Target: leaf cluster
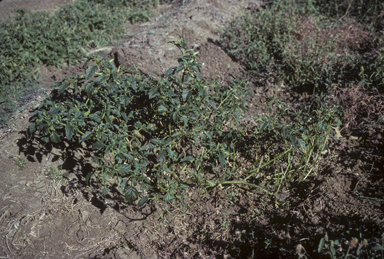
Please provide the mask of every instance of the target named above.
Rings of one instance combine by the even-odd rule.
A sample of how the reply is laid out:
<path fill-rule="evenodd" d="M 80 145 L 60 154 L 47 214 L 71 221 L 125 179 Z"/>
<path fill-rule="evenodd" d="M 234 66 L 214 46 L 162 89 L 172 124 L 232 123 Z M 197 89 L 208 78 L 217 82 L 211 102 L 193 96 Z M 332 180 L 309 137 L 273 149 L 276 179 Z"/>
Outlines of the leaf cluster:
<path fill-rule="evenodd" d="M 349 239 L 343 237 L 339 239 L 330 240 L 327 233 L 326 233 L 324 237 L 320 240 L 317 251 L 319 255 L 325 256 L 328 255 L 327 259 L 328 258 L 382 258 L 384 254 L 384 234 L 381 235 L 381 240 L 378 238 L 372 238 L 369 240 L 366 239 L 362 233 L 359 233 L 359 238 L 353 237 Z M 346 234 L 350 234 L 348 230 Z"/>
<path fill-rule="evenodd" d="M 0 100 L 1 110 L 5 111 L 12 108 L 15 102 L 20 100 L 27 80 L 36 85 L 38 66 L 42 64 L 57 66 L 76 64 L 86 57 L 86 49 L 105 44 L 113 38 L 121 37 L 125 34 L 124 23 L 129 20 L 133 22 L 148 21 L 150 13 L 148 9 L 132 7 L 128 9 L 121 6 L 94 2 L 82 0 L 70 5 L 61 6 L 59 10 L 51 17 L 48 12 L 31 12 L 24 9 L 17 9 L 15 17 L 8 23 L 0 23 Z"/>
<path fill-rule="evenodd" d="M 277 99 L 269 100 L 270 113 L 254 117 L 259 126 L 255 128 L 240 123 L 241 117 L 247 107 L 245 97 L 250 94 L 245 82 L 235 77 L 231 85 L 221 85 L 216 81 L 203 79 L 200 75 L 201 64 L 196 61 L 197 52 L 188 48 L 183 38 L 173 42 L 182 52 L 178 59 L 178 66 L 168 69 L 163 75 L 151 70 L 152 76 L 133 68 L 115 67 L 113 61 L 93 56 L 85 65 L 89 65 L 85 75 L 69 77 L 57 85 L 57 89 L 41 104 L 34 114 L 35 120 L 29 128 L 29 133 L 39 132 L 39 138 L 44 142 L 83 142 L 94 151 L 93 161 L 98 165 L 97 170 L 86 177 L 88 181 L 106 182 L 112 178 L 116 179 L 120 190 L 124 193 L 126 201 L 131 202 L 137 200 L 140 192 L 162 197 L 166 201 L 185 198 L 185 190 L 189 187 L 209 189 L 219 185 L 234 184 L 243 184 L 262 189 L 268 193 L 273 189 L 277 192 L 284 183 L 300 176 L 295 180 L 304 180 L 312 173 L 326 145 L 331 126 L 337 123 L 337 107 L 320 106 L 310 111 L 292 110 Z M 257 180 L 260 175 L 263 182 L 264 187 L 257 186 Z M 148 200 L 148 195 L 144 195 L 139 205 Z M 245 165 L 243 159 L 248 156 L 249 160 L 250 165 Z"/>
<path fill-rule="evenodd" d="M 340 120 L 341 112 L 340 107 L 330 104 L 326 99 L 319 97 L 321 101 L 314 107 L 310 107 L 306 110 L 289 108 L 287 104 L 274 97 L 270 97 L 267 101 L 268 112 L 264 114 L 255 115 L 255 120 L 257 127 L 252 130 L 252 137 L 260 144 L 249 147 L 249 152 L 256 154 L 256 158 L 254 164 L 254 168 L 246 172 L 245 180 L 249 183 L 241 182 L 252 186 L 250 183 L 258 181 L 262 181 L 266 189 L 264 189 L 268 194 L 278 193 L 284 183 L 292 181 L 300 182 L 307 179 L 311 174 L 316 173 L 316 166 L 318 162 L 326 152 L 328 141 L 332 126 L 336 126 L 340 124 Z"/>
<path fill-rule="evenodd" d="M 369 36 L 369 32 L 360 29 L 360 36 L 347 34 L 350 32 L 343 29 L 346 25 L 339 20 L 333 20 L 318 11 L 315 4 L 322 1 L 274 1 L 264 8 L 257 11 L 249 11 L 243 16 L 231 22 L 221 37 L 223 46 L 228 53 L 245 63 L 248 67 L 251 76 L 259 80 L 273 78 L 278 82 L 282 81 L 292 86 L 307 89 L 318 87 L 323 90 L 334 84 L 348 85 L 363 81 L 363 84 L 380 84 L 377 74 L 382 74 L 382 66 L 378 62 L 379 58 L 378 51 L 372 51 L 373 44 L 368 48 L 361 39 L 362 35 L 366 35 L 366 41 L 377 42 L 376 46 L 380 46 L 379 39 L 383 37 Z M 350 41 L 362 41 L 356 47 L 352 47 Z M 360 26 L 355 20 L 353 26 Z M 360 72 L 363 66 L 365 72 Z"/>
<path fill-rule="evenodd" d="M 336 126 L 340 125 L 340 117 L 342 114 L 341 107 L 335 105 L 331 105 L 325 98 L 318 97 L 321 101 L 314 103 L 306 110 L 289 108 L 287 104 L 279 100 L 275 97 L 269 97 L 267 100 L 268 114 L 255 115 L 255 120 L 259 123 L 260 127 L 259 131 L 262 132 L 273 133 L 273 138 L 269 138 L 277 143 L 283 143 L 288 141 L 296 149 L 305 150 L 307 140 L 310 135 L 317 134 L 322 135 L 322 132 L 325 132 L 330 125 Z M 319 106 L 315 108 L 311 107 L 316 105 Z"/>
<path fill-rule="evenodd" d="M 206 81 L 200 77 L 200 65 L 196 60 L 197 52 L 187 48 L 185 40 L 181 39 L 173 43 L 182 51 L 177 67 L 171 68 L 162 75 L 152 70 L 153 76 L 134 69 L 116 68 L 112 60 L 95 57 L 88 60 L 89 67 L 85 75 L 69 77 L 57 85 L 58 89 L 43 102 L 34 114 L 35 120 L 28 129 L 30 133 L 38 132 L 42 141 L 49 142 L 73 141 L 83 143 L 93 148 L 95 154 L 93 160 L 98 166 L 97 172 L 88 176 L 88 180 L 116 178 L 128 202 L 138 199 L 138 189 L 154 191 L 162 194 L 165 201 L 184 196 L 182 192 L 189 185 L 204 185 L 207 179 L 204 169 L 208 166 L 217 178 L 223 178 L 223 170 L 226 166 L 226 160 L 233 148 L 231 129 L 239 124 L 240 117 L 246 108 L 245 97 L 248 93 L 248 89 L 243 81 L 237 79 L 230 85 L 221 85 L 215 81 Z"/>
<path fill-rule="evenodd" d="M 329 17 L 333 17 L 339 19 L 346 16 L 353 17 L 361 23 L 366 24 L 370 27 L 376 29 L 374 30 L 379 30 L 383 28 L 384 24 L 383 22 L 384 16 L 383 17 L 384 6 L 383 2 L 379 0 L 371 0 L 365 1 L 351 0 L 347 1 L 335 0 L 327 1 L 321 0 L 317 0 L 311 2 L 313 9 L 317 12 L 325 15 Z"/>

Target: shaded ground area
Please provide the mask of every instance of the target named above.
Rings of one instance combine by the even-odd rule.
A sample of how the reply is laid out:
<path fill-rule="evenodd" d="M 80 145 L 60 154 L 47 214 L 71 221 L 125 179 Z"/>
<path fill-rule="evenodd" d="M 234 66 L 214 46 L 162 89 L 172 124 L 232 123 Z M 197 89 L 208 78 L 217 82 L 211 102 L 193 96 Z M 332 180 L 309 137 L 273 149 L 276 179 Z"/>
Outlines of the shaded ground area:
<path fill-rule="evenodd" d="M 30 114 L 44 96 L 31 96 L 31 100 L 0 133 L 0 257 L 5 258 L 238 258 L 269 258 L 276 256 L 292 257 L 297 244 L 301 244 L 312 257 L 320 239 L 327 231 L 331 239 L 350 231 L 349 238 L 362 234 L 363 238 L 379 240 L 384 228 L 383 217 L 384 192 L 383 173 L 384 166 L 383 141 L 384 127 L 383 122 L 376 122 L 380 114 L 371 114 L 357 125 L 342 130 L 339 135 L 333 134 L 330 146 L 320 162 L 318 175 L 311 175 L 309 180 L 298 185 L 287 185 L 278 196 L 268 196 L 263 192 L 246 188 L 229 187 L 215 188 L 210 194 L 194 192 L 190 194 L 194 204 L 188 210 L 182 211 L 170 204 L 150 203 L 139 209 L 135 206 L 122 203 L 114 192 L 104 195 L 86 185 L 84 176 L 93 169 L 89 160 L 90 152 L 82 147 L 69 147 L 64 144 L 53 146 L 42 146 L 24 135 L 29 125 Z M 257 1 L 204 1 L 196 0 L 159 6 L 150 22 L 137 25 L 127 25 L 128 34 L 133 36 L 107 47 L 93 49 L 88 52 L 101 51 L 115 60 L 117 65 L 135 65 L 143 71 L 154 70 L 162 72 L 177 64 L 175 56 L 179 54 L 176 48 L 167 42 L 178 39 L 176 33 L 180 33 L 191 47 L 199 51 L 198 61 L 203 64 L 202 75 L 207 78 L 213 78 L 225 84 L 231 80 L 230 74 L 241 76 L 244 68 L 232 59 L 221 49 L 218 39 L 220 31 L 233 19 L 247 7 L 257 8 Z M 304 105 L 312 97 L 307 93 L 297 92 L 287 86 L 270 84 L 250 85 L 254 96 L 248 100 L 250 108 L 244 120 L 252 124 L 252 115 L 264 112 L 266 98 L 270 95 L 275 95 L 293 107 Z M 42 91 L 48 92 L 51 84 L 72 73 L 84 75 L 85 71 L 82 64 L 62 70 L 41 67 Z M 67 1 L 47 2 L 13 1 L 16 6 L 48 9 Z M 1 1 L 0 9 L 7 4 L 11 1 Z M 66 178 L 60 177 L 60 172 L 66 172 Z M 375 101 L 366 105 L 377 105 Z"/>

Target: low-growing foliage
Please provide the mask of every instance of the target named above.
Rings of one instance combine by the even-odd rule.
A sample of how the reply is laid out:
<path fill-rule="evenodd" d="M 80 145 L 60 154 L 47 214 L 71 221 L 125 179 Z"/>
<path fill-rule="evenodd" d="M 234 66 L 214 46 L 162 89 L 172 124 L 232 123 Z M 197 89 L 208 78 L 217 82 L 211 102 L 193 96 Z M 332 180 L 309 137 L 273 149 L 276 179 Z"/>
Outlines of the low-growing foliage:
<path fill-rule="evenodd" d="M 380 0 L 365 0 L 367 1 L 351 0 L 346 1 L 338 0 L 332 0 L 328 1 L 322 0 L 311 1 L 312 6 L 313 4 L 313 9 L 322 14 L 326 14 L 327 16 L 334 17 L 339 19 L 345 17 L 352 17 L 358 20 L 360 23 L 364 24 L 373 29 L 377 29 L 379 30 L 383 28 L 384 24 L 383 25 L 384 18 L 383 14 L 384 10 L 384 3 Z"/>
<path fill-rule="evenodd" d="M 384 233 L 378 238 L 372 238 L 368 239 L 364 238 L 363 234 L 360 232 L 358 237 L 351 237 L 350 239 L 342 238 L 334 240 L 330 240 L 327 233 L 320 241 L 318 247 L 318 254 L 324 256 L 329 256 L 326 258 L 384 258 Z M 349 234 L 349 231 L 346 232 Z"/>
<path fill-rule="evenodd" d="M 309 179 L 316 173 L 318 162 L 326 155 L 331 129 L 361 123 L 358 118 L 381 111 L 384 80 L 384 36 L 378 32 L 382 27 L 384 4 L 377 0 L 363 1 L 352 0 L 344 1 L 279 1 L 268 2 L 265 9 L 250 12 L 230 24 L 222 36 L 223 45 L 229 53 L 247 65 L 252 79 L 263 80 L 272 78 L 306 90 L 318 87 L 328 91 L 317 91 L 307 109 L 295 109 L 273 97 L 267 99 L 267 113 L 253 116 L 257 126 L 244 125 L 241 121 L 243 112 L 248 108 L 245 99 L 249 94 L 246 82 L 235 77 L 231 85 L 220 85 L 217 81 L 200 78 L 201 65 L 196 61 L 197 52 L 188 48 L 184 39 L 173 42 L 180 50 L 179 64 L 162 74 L 152 71 L 148 74 L 134 68 L 115 67 L 113 60 L 98 56 L 91 56 L 85 64 L 88 68 L 85 75 L 68 77 L 56 84 L 56 88 L 40 105 L 33 115 L 34 119 L 28 130 L 29 134 L 37 137 L 44 143 L 66 142 L 70 145 L 82 143 L 83 147 L 91 150 L 92 160 L 96 166 L 86 177 L 88 183 L 102 189 L 105 196 L 115 183 L 127 202 L 142 206 L 150 199 L 158 199 L 168 213 L 166 202 L 176 201 L 183 206 L 190 207 L 187 188 L 198 188 L 198 194 L 207 195 L 213 187 L 229 185 L 244 185 L 250 193 L 257 187 L 270 195 L 278 194 L 288 182 L 298 184 Z M 36 90 L 37 64 L 44 64 L 58 66 L 78 63 L 87 56 L 85 49 L 100 45 L 124 34 L 124 21 L 137 22 L 150 20 L 150 9 L 170 0 L 120 0 L 116 1 L 80 0 L 73 5 L 62 7 L 52 18 L 46 13 L 32 13 L 18 9 L 15 21 L 0 25 L 0 112 L 10 111 L 21 95 Z M 362 234 L 333 241 L 326 236 L 321 239 L 315 253 L 328 258 L 383 258 L 384 236 L 368 239 Z M 248 235 L 252 245 L 263 244 L 265 249 L 281 249 L 282 245 L 266 235 L 258 239 L 245 231 L 236 233 L 239 242 Z M 231 221 L 226 211 L 220 216 L 222 229 L 229 236 Z M 302 258 L 310 258 L 303 245 L 299 244 L 288 252 Z M 50 178 L 65 182 L 63 172 L 60 165 L 50 171 Z M 22 170 L 27 164 L 21 157 L 13 160 Z M 236 188 L 227 194 L 231 204 L 236 200 Z M 367 103 L 379 100 L 373 112 Z M 370 24 L 361 26 L 355 20 Z M 0 117 L 0 124 L 7 120 Z M 277 201 L 275 208 L 282 206 Z"/>
<path fill-rule="evenodd" d="M 58 85 L 58 90 L 44 101 L 35 113 L 37 119 L 29 128 L 30 133 L 37 131 L 43 141 L 61 142 L 62 140 L 84 142 L 93 147 L 95 154 L 93 161 L 99 165 L 97 172 L 88 176 L 88 180 L 117 177 L 120 189 L 124 192 L 128 201 L 135 201 L 138 196 L 138 190 L 134 187 L 140 185 L 142 189 L 156 189 L 164 193 L 164 200 L 168 201 L 183 195 L 180 191 L 186 188 L 189 183 L 198 183 L 204 185 L 207 178 L 202 172 L 201 164 L 209 164 L 217 177 L 225 179 L 226 161 L 233 148 L 231 128 L 239 122 L 240 115 L 246 108 L 244 96 L 248 93 L 246 84 L 236 78 L 231 86 L 221 86 L 215 81 L 205 81 L 200 76 L 200 64 L 196 62 L 196 52 L 187 49 L 184 39 L 174 43 L 182 52 L 178 67 L 169 69 L 165 74 L 151 76 L 136 70 L 127 70 L 121 67 L 117 68 L 113 65 L 113 60 L 100 59 L 95 57 L 89 60 L 90 64 L 85 76 L 70 77 Z"/>
<path fill-rule="evenodd" d="M 372 84 L 381 84 L 382 66 L 382 60 L 378 52 L 372 50 L 381 44 L 382 35 L 378 36 L 379 31 L 370 31 L 363 28 L 355 20 L 334 20 L 325 14 L 319 13 L 313 4 L 320 1 L 274 1 L 259 11 L 250 11 L 230 24 L 221 37 L 223 47 L 232 55 L 246 64 L 253 79 L 258 80 L 264 80 L 272 77 L 276 81 L 282 81 L 294 87 L 298 87 L 312 93 L 313 87 L 318 87 L 322 90 L 328 90 L 332 85 L 337 84 L 345 86 L 358 83 L 367 85 Z"/>
<path fill-rule="evenodd" d="M 294 180 L 300 182 L 307 179 L 312 173 L 316 173 L 316 164 L 324 153 L 332 127 L 340 124 L 340 107 L 332 104 L 324 98 L 318 97 L 319 101 L 316 107 L 311 107 L 307 110 L 296 109 L 294 110 L 290 108 L 284 103 L 271 96 L 267 101 L 268 113 L 255 116 L 255 121 L 258 122 L 258 127 L 253 130 L 254 139 L 262 140 L 264 150 L 257 146 L 251 147 L 248 151 L 257 153 L 259 166 L 249 171 L 245 180 L 256 175 L 266 181 L 268 189 L 273 190 L 275 187 L 275 194 L 277 194 L 284 183 Z M 253 148 L 258 148 L 258 153 L 255 149 Z M 259 169 L 263 169 L 261 174 Z M 264 159 L 265 163 L 261 163 Z"/>
<path fill-rule="evenodd" d="M 182 200 L 188 187 L 194 186 L 207 189 L 226 184 L 243 184 L 262 189 L 270 194 L 273 189 L 276 193 L 284 183 L 293 180 L 305 180 L 314 170 L 317 162 L 327 142 L 330 128 L 334 121 L 334 110 L 317 108 L 315 116 L 299 111 L 292 111 L 276 100 L 279 112 L 273 115 L 259 116 L 255 119 L 260 122 L 260 129 L 252 129 L 239 123 L 246 108 L 245 98 L 249 93 L 245 82 L 235 78 L 231 85 L 221 85 L 217 82 L 204 80 L 200 76 L 200 64 L 196 62 L 196 52 L 186 48 L 186 41 L 181 39 L 174 43 L 182 53 L 178 60 L 180 64 L 161 75 L 153 70 L 154 76 L 132 69 L 128 70 L 122 67 L 116 68 L 111 60 L 95 57 L 88 60 L 89 67 L 85 75 L 68 77 L 61 83 L 57 84 L 58 89 L 45 100 L 34 113 L 35 121 L 29 128 L 30 133 L 39 132 L 39 136 L 43 142 L 81 141 L 94 149 L 93 161 L 98 165 L 97 170 L 86 177 L 89 182 L 104 182 L 111 178 L 117 179 L 118 185 L 129 203 L 138 199 L 140 191 L 162 196 L 163 200 L 170 201 L 176 198 Z M 254 161 L 253 167 L 246 169 L 242 162 L 242 152 L 249 153 L 256 152 L 251 156 Z M 264 145 L 272 144 L 265 155 L 260 148 L 260 141 L 263 137 L 266 141 Z M 259 187 L 254 180 L 260 174 L 268 187 Z M 282 116 L 294 117 L 295 122 L 291 124 L 281 121 Z M 279 139 L 268 137 L 272 131 L 283 133 Z M 139 203 L 141 205 L 149 199 L 145 195 Z M 279 143 L 282 138 L 284 142 L 283 148 Z M 307 124 L 300 124 L 300 120 L 305 120 Z"/>
<path fill-rule="evenodd" d="M 15 158 L 14 159 L 15 166 L 16 164 L 19 168 L 19 170 L 21 170 L 25 169 L 25 167 L 27 163 L 23 158 L 19 157 Z"/>
<path fill-rule="evenodd" d="M 80 0 L 71 5 L 61 6 L 59 10 L 51 17 L 48 12 L 31 12 L 24 9 L 16 9 L 16 16 L 8 23 L 0 23 L 0 124 L 5 123 L 9 114 L 21 98 L 31 92 L 28 85 L 36 85 L 39 65 L 44 64 L 51 66 L 73 65 L 87 57 L 86 49 L 106 44 L 114 39 L 125 36 L 124 23 L 129 20 L 133 22 L 148 21 L 150 14 L 150 7 L 154 5 L 156 1 L 150 1 L 145 5 L 141 5 L 136 1 L 123 1 L 131 3 L 125 6 L 116 2 L 94 1 Z"/>
<path fill-rule="evenodd" d="M 49 171 L 49 177 L 50 179 L 58 181 L 60 184 L 64 184 L 66 181 L 67 173 L 63 172 L 62 165 L 61 166 L 58 162 L 56 167 L 51 167 Z"/>

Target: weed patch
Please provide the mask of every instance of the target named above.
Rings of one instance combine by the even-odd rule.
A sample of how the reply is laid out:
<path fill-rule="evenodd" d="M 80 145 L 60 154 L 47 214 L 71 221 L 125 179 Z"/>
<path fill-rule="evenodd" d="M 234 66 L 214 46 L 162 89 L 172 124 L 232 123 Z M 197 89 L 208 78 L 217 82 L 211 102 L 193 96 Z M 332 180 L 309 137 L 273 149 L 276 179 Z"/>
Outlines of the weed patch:
<path fill-rule="evenodd" d="M 365 84 L 373 84 L 379 88 L 383 85 L 377 77 L 382 74 L 382 55 L 372 50 L 381 44 L 376 31 L 368 31 L 353 20 L 332 20 L 327 16 L 318 13 L 312 3 L 299 4 L 294 1 L 275 1 L 271 5 L 256 12 L 249 12 L 229 25 L 221 37 L 223 46 L 228 53 L 245 63 L 249 69 L 251 77 L 255 80 L 264 80 L 272 77 L 277 82 L 282 81 L 291 86 L 306 92 L 312 93 L 315 88 L 324 91 L 328 91 L 332 85 L 337 84 L 347 87 L 356 83 Z"/>
<path fill-rule="evenodd" d="M 22 98 L 31 93 L 31 89 L 37 89 L 39 65 L 43 64 L 58 67 L 74 65 L 87 57 L 86 49 L 107 44 L 113 40 L 126 35 L 124 25 L 128 20 L 133 23 L 147 21 L 150 16 L 150 8 L 159 3 L 151 1 L 141 4 L 137 1 L 117 1 L 105 3 L 101 1 L 90 1 L 82 0 L 70 5 L 62 6 L 51 18 L 48 12 L 31 12 L 24 9 L 18 9 L 15 18 L 8 23 L 0 23 L 0 124 L 4 124 Z"/>
<path fill-rule="evenodd" d="M 320 108 L 316 109 L 313 116 L 307 112 L 290 110 L 282 103 L 277 100 L 271 100 L 269 115 L 255 117 L 261 128 L 252 128 L 240 124 L 241 116 L 247 108 L 245 98 L 249 93 L 245 82 L 235 78 L 231 85 L 221 85 L 215 81 L 206 81 L 200 77 L 201 64 L 196 62 L 197 52 L 187 48 L 185 40 L 181 39 L 174 43 L 182 53 L 178 60 L 180 64 L 161 75 L 154 71 L 155 77 L 132 69 L 116 68 L 112 60 L 94 57 L 89 60 L 89 68 L 84 76 L 72 76 L 57 85 L 58 89 L 45 99 L 34 114 L 36 120 L 29 128 L 29 133 L 39 132 L 39 138 L 44 142 L 83 142 L 95 152 L 93 160 L 98 166 L 96 171 L 87 176 L 88 182 L 106 184 L 111 178 L 115 179 L 127 202 L 132 202 L 142 197 L 138 204 L 143 205 L 150 197 L 166 201 L 179 200 L 181 205 L 187 204 L 185 192 L 188 187 L 202 188 L 207 191 L 217 186 L 228 185 L 243 185 L 264 190 L 269 194 L 278 193 L 282 185 L 294 179 L 300 182 L 316 171 L 316 165 L 326 145 L 331 126 L 337 123 L 335 115 L 336 110 Z M 252 162 L 245 165 L 243 156 L 248 156 Z M 293 119 L 292 124 L 282 121 L 283 117 Z M 304 120 L 308 124 L 297 124 Z M 276 105 L 277 112 L 271 112 Z M 263 147 L 258 144 L 264 141 Z"/>

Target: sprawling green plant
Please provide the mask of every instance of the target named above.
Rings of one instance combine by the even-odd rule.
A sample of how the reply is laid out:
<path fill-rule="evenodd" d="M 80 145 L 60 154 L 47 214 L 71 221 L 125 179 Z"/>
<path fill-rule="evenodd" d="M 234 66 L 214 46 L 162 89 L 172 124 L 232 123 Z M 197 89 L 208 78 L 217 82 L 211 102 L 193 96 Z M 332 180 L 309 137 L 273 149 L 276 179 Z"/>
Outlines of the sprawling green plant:
<path fill-rule="evenodd" d="M 152 70 L 154 77 L 134 69 L 115 68 L 113 61 L 104 58 L 92 57 L 87 63 L 89 67 L 85 75 L 69 77 L 57 85 L 58 89 L 45 100 L 34 113 L 35 120 L 29 128 L 29 133 L 38 132 L 42 142 L 83 142 L 94 150 L 93 161 L 98 164 L 97 170 L 87 176 L 88 182 L 97 181 L 105 183 L 111 178 L 117 179 L 118 185 L 129 203 L 138 198 L 139 190 L 162 195 L 164 200 L 182 199 L 188 186 L 195 186 L 207 189 L 220 185 L 233 184 L 243 184 L 261 189 L 269 193 L 277 192 L 284 183 L 293 179 L 303 181 L 312 173 L 326 145 L 335 112 L 327 107 L 315 109 L 316 117 L 299 110 L 292 111 L 276 100 L 279 111 L 272 114 L 272 100 L 270 115 L 256 116 L 261 128 L 252 128 L 239 123 L 246 108 L 245 97 L 250 93 L 244 81 L 235 78 L 231 85 L 221 85 L 217 82 L 204 80 L 200 76 L 200 64 L 196 62 L 197 52 L 187 48 L 185 40 L 181 39 L 174 43 L 182 53 L 178 60 L 180 64 L 161 75 Z M 245 155 L 254 161 L 253 166 L 243 164 Z M 281 132 L 281 138 L 270 137 L 271 130 Z M 293 124 L 282 121 L 284 115 L 294 120 Z M 261 176 L 264 187 L 258 186 L 257 179 Z M 144 196 L 139 204 L 147 201 L 148 197 Z M 270 147 L 263 151 L 261 146 Z"/>
<path fill-rule="evenodd" d="M 24 9 L 17 9 L 15 18 L 8 23 L 0 23 L 0 125 L 7 121 L 7 114 L 13 109 L 21 98 L 36 89 L 38 68 L 42 64 L 57 66 L 76 64 L 87 57 L 86 49 L 106 44 L 114 39 L 125 36 L 124 24 L 128 19 L 132 22 L 148 21 L 150 13 L 148 8 L 142 8 L 137 2 L 137 7 L 133 6 L 127 8 L 121 5 L 111 5 L 84 0 L 80 0 L 72 5 L 61 6 L 54 16 L 50 16 L 48 12 L 31 12 Z M 28 89 L 28 85 L 34 86 Z"/>
<path fill-rule="evenodd" d="M 38 131 L 41 139 L 45 142 L 75 141 L 84 142 L 93 148 L 95 153 L 93 161 L 98 164 L 98 171 L 89 176 L 87 180 L 117 178 L 120 188 L 128 201 L 135 201 L 138 196 L 137 185 L 143 190 L 156 190 L 162 192 L 166 201 L 182 196 L 182 190 L 186 189 L 188 184 L 195 183 L 202 185 L 207 181 L 208 175 L 203 172 L 202 165 L 210 167 L 218 179 L 225 179 L 226 160 L 233 148 L 231 131 L 239 122 L 241 113 L 246 109 L 245 96 L 249 93 L 244 81 L 236 79 L 230 86 L 220 85 L 215 81 L 206 81 L 200 77 L 200 64 L 196 62 L 196 51 L 186 49 L 186 41 L 182 39 L 174 43 L 182 52 L 179 61 L 179 65 L 160 75 L 153 71 L 154 77 L 136 70 L 127 70 L 121 67 L 116 68 L 111 60 L 94 57 L 89 60 L 90 64 L 85 76 L 70 76 L 57 85 L 58 89 L 43 102 L 34 114 L 36 120 L 29 128 L 30 133 Z"/>
<path fill-rule="evenodd" d="M 255 115 L 256 127 L 252 128 L 251 133 L 247 136 L 254 140 L 249 147 L 247 146 L 247 154 L 254 154 L 251 159 L 253 161 L 253 166 L 243 172 L 242 176 L 237 175 L 230 180 L 220 181 L 215 181 L 213 185 L 226 184 L 243 184 L 264 190 L 267 194 L 277 194 L 285 183 L 293 181 L 299 183 L 306 180 L 311 174 L 315 174 L 317 169 L 317 163 L 327 151 L 326 149 L 331 131 L 333 126 L 340 126 L 340 107 L 331 104 L 323 97 L 318 96 L 319 102 L 315 108 L 311 106 L 308 110 L 292 109 L 278 99 L 271 96 L 267 101 L 268 111 L 266 114 Z M 258 184 L 262 183 L 263 187 Z"/>

